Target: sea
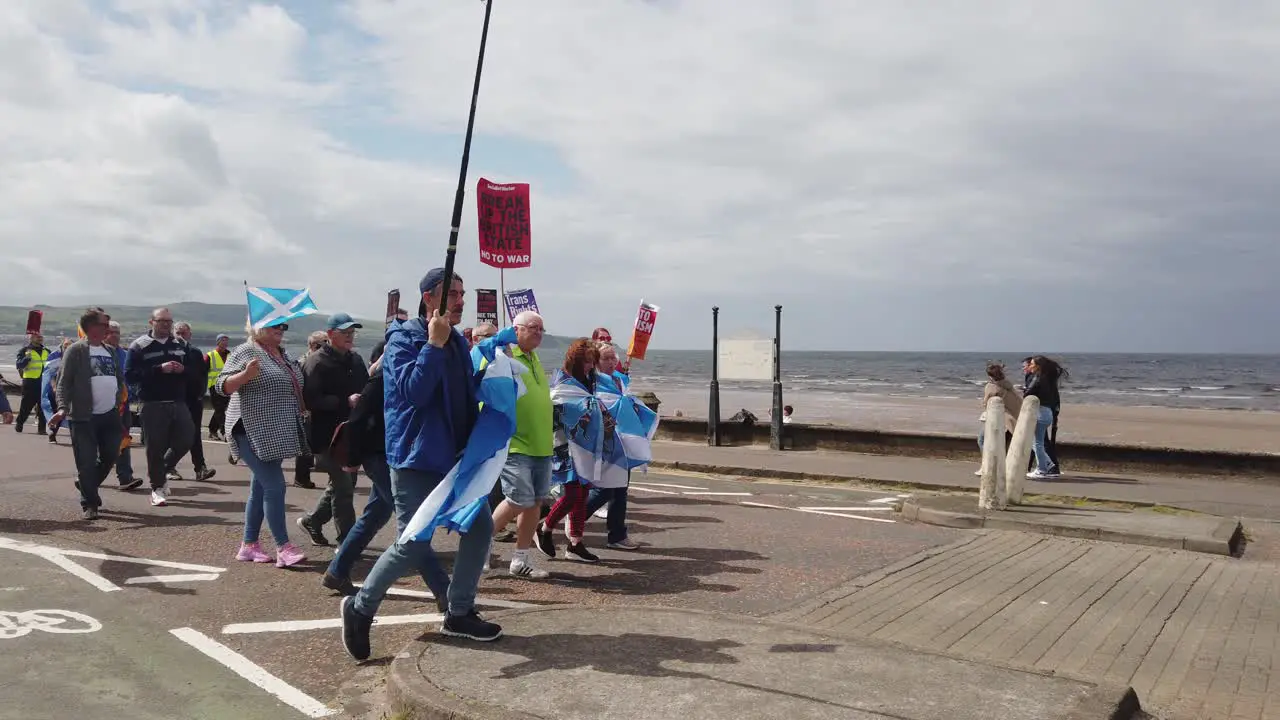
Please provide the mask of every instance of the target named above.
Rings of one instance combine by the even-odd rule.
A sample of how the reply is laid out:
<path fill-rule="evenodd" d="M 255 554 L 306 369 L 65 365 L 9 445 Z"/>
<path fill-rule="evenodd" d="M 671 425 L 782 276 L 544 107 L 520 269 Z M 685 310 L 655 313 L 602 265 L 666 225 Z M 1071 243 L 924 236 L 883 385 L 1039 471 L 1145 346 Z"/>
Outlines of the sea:
<path fill-rule="evenodd" d="M 1142 354 L 1072 354 L 1053 355 L 1068 369 L 1070 376 L 1061 386 L 1064 401 L 1079 404 L 1223 409 L 1247 411 L 1280 411 L 1280 355 Z M 990 359 L 1004 362 L 1011 380 L 1019 384 L 1022 355 L 1009 353 L 886 352 L 813 352 L 795 351 L 782 354 L 782 381 L 785 392 L 837 396 L 944 399 L 979 399 L 985 379 L 985 366 Z M 687 393 L 705 391 L 711 379 L 711 353 L 707 351 L 650 351 L 645 360 L 632 362 L 633 385 L 638 389 Z M 721 391 L 770 392 L 771 383 L 721 379 Z M 12 365 L 18 347 L 0 345 L 0 371 L 8 380 L 17 380 Z M 560 348 L 549 347 L 544 350 L 544 365 L 557 365 L 548 354 L 559 355 Z M 367 359 L 372 339 L 362 338 L 357 347 Z"/>

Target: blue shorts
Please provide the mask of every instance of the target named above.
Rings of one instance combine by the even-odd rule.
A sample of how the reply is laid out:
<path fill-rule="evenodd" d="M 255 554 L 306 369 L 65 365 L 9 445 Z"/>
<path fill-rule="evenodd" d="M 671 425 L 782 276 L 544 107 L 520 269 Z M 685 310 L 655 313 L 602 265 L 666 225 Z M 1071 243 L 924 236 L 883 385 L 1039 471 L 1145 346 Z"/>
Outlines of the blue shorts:
<path fill-rule="evenodd" d="M 525 508 L 533 507 L 536 501 L 549 499 L 552 473 L 552 456 L 537 457 L 515 454 L 510 454 L 501 473 L 500 478 L 503 493 L 507 500 L 518 507 Z"/>

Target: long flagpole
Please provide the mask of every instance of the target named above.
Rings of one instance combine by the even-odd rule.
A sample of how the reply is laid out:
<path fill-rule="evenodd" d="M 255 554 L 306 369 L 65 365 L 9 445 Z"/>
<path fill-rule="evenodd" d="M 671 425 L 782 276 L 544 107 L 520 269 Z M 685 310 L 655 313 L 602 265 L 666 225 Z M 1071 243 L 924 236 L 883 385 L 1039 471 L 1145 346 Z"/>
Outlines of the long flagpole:
<path fill-rule="evenodd" d="M 486 6 L 467 127 L 464 142 L 459 178 L 452 215 L 449 243 L 447 252 L 440 304 L 440 314 L 447 317 L 449 292 L 454 271 L 458 237 L 463 208 L 469 159 L 486 45 L 493 0 L 485 0 Z"/>

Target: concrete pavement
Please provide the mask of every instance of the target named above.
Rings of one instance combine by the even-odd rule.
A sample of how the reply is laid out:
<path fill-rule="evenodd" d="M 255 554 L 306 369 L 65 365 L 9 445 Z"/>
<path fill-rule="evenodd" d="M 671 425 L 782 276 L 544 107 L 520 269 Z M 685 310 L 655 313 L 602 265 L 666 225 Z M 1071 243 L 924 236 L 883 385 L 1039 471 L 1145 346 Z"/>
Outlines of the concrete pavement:
<path fill-rule="evenodd" d="M 975 442 L 973 462 L 814 451 L 779 451 L 750 447 L 712 447 L 691 443 L 655 442 L 654 447 L 655 468 L 684 470 L 734 477 L 753 477 L 872 484 L 893 489 L 957 490 L 976 491 L 980 479 L 973 474 L 981 462 Z M 1071 473 L 1068 461 L 1068 474 L 1058 480 L 1027 480 L 1027 494 L 1054 495 L 1150 505 L 1159 504 L 1175 506 L 1219 516 L 1280 521 L 1280 484 L 1265 481 L 1166 476 Z"/>

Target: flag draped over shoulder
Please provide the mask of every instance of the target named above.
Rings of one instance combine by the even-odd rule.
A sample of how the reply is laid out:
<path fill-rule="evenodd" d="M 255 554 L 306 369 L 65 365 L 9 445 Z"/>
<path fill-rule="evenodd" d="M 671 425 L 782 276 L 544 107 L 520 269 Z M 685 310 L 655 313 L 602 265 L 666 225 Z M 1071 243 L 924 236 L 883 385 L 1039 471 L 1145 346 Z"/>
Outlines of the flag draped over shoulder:
<path fill-rule="evenodd" d="M 498 352 L 486 365 L 478 392 L 478 401 L 482 403 L 477 420 L 460 459 L 420 506 L 400 536 L 400 541 L 427 541 L 438 527 L 466 533 L 479 512 L 490 513 L 487 500 L 507 459 L 510 441 L 516 426 L 515 403 L 526 391 L 520 376 L 525 367 Z"/>
<path fill-rule="evenodd" d="M 316 313 L 318 309 L 311 297 L 308 288 L 294 289 L 259 287 L 251 287 L 246 285 L 249 322 L 254 330 L 286 323 L 292 319 Z"/>
<path fill-rule="evenodd" d="M 555 406 L 558 447 L 553 483 L 579 482 L 607 489 L 627 486 L 629 470 L 647 464 L 651 459 L 650 441 L 657 429 L 657 415 L 636 402 L 634 398 L 626 395 L 612 378 L 598 375 L 596 393 L 592 394 L 580 381 L 559 372 L 553 382 L 552 397 Z"/>

